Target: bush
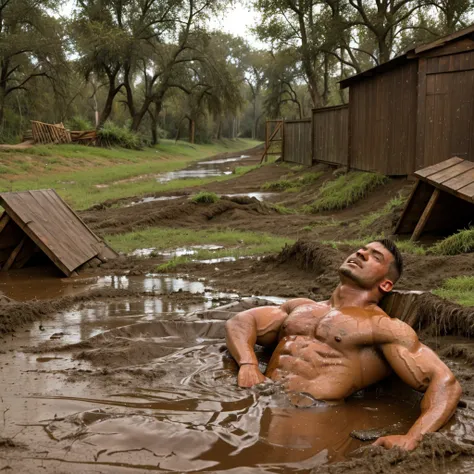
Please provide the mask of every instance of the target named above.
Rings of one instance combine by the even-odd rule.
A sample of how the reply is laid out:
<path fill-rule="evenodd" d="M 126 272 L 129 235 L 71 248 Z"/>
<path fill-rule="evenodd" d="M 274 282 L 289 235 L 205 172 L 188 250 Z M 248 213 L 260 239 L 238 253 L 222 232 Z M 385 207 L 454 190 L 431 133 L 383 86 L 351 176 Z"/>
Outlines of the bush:
<path fill-rule="evenodd" d="M 366 196 L 370 192 L 379 186 L 388 182 L 390 179 L 385 176 L 377 173 L 359 172 L 350 172 L 324 184 L 320 190 L 319 196 L 314 203 L 306 208 L 309 212 L 316 213 L 322 211 L 343 209 L 353 204 Z"/>
<path fill-rule="evenodd" d="M 98 140 L 100 145 L 108 147 L 119 146 L 125 148 L 139 150 L 143 148 L 143 141 L 139 136 L 127 128 L 118 126 L 109 121 L 104 124 L 102 128 L 97 131 Z"/>
<path fill-rule="evenodd" d="M 455 234 L 439 242 L 430 248 L 430 252 L 436 255 L 456 255 L 458 254 L 474 252 L 474 227 L 462 230 Z"/>
<path fill-rule="evenodd" d="M 195 195 L 191 198 L 191 201 L 197 203 L 214 203 L 218 201 L 220 199 L 218 195 L 212 192 L 208 192 L 202 191 Z"/>
<path fill-rule="evenodd" d="M 89 120 L 84 118 L 80 116 L 74 116 L 66 122 L 66 126 L 69 130 L 80 131 L 92 130 L 95 129 L 94 125 Z"/>

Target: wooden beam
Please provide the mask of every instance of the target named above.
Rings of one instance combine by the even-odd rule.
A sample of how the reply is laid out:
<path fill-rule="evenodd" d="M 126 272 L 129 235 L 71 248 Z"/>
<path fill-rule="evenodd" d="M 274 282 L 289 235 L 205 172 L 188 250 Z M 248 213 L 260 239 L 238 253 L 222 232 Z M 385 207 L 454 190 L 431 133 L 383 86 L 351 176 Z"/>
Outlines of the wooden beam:
<path fill-rule="evenodd" d="M 266 145 L 260 161 L 260 164 L 262 164 L 265 157 L 272 141 L 280 129 L 282 125 L 283 122 L 279 122 L 275 129 L 271 135 Z"/>
<path fill-rule="evenodd" d="M 2 268 L 2 271 L 8 271 L 12 265 L 14 263 L 15 259 L 21 250 L 25 242 L 26 238 L 27 237 L 23 237 L 19 244 L 17 245 L 10 255 L 5 264 Z"/>
<path fill-rule="evenodd" d="M 2 232 L 10 221 L 11 219 L 9 215 L 8 215 L 5 211 L 0 219 L 0 233 Z"/>
<path fill-rule="evenodd" d="M 412 235 L 411 240 L 414 241 L 418 240 L 418 239 L 422 233 L 425 226 L 431 214 L 440 194 L 440 190 L 435 188 L 428 203 L 424 210 L 422 215 Z"/>

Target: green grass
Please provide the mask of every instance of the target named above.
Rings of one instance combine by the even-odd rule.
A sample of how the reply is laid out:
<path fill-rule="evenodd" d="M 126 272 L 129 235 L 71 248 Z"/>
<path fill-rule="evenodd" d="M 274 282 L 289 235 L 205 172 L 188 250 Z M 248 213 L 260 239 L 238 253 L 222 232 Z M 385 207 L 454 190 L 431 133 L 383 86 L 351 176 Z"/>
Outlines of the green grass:
<path fill-rule="evenodd" d="M 442 240 L 431 247 L 430 252 L 436 255 L 458 255 L 458 254 L 474 252 L 474 227 L 472 228 L 462 230 L 457 233 Z"/>
<path fill-rule="evenodd" d="M 257 165 L 255 165 L 239 166 L 235 168 L 234 167 L 233 174 L 236 175 L 242 175 L 254 170 L 261 168 L 264 165 L 259 164 Z"/>
<path fill-rule="evenodd" d="M 394 209 L 404 204 L 407 199 L 399 195 L 398 195 L 386 203 L 384 207 L 380 210 L 369 214 L 360 221 L 361 228 L 366 228 L 373 224 L 376 220 L 383 216 L 390 214 Z"/>
<path fill-rule="evenodd" d="M 291 177 L 292 173 L 284 177 L 279 180 L 271 182 L 267 182 L 262 185 L 261 189 L 265 191 L 277 191 L 296 192 L 300 191 L 302 187 L 310 185 L 317 181 L 324 173 L 322 170 L 317 172 L 309 172 L 297 177 L 293 178 Z"/>
<path fill-rule="evenodd" d="M 272 249 L 279 248 L 287 242 L 291 242 L 291 239 L 280 237 L 258 232 L 242 231 L 231 229 L 209 229 L 203 230 L 185 229 L 163 228 L 155 227 L 125 234 L 111 235 L 106 238 L 109 244 L 116 250 L 128 253 L 140 248 L 154 248 L 158 251 L 162 250 L 201 244 L 213 244 L 231 247 L 235 250 L 239 248 L 254 248 L 258 247 L 263 248 L 268 247 Z"/>
<path fill-rule="evenodd" d="M 226 246 L 226 248 L 214 251 L 199 250 L 195 255 L 175 257 L 168 262 L 157 267 L 157 271 L 165 272 L 192 260 L 199 260 L 232 256 L 237 258 L 243 256 L 253 256 L 278 252 L 286 244 L 294 243 L 293 239 L 257 232 L 241 231 L 230 229 L 191 230 L 166 228 L 151 228 L 145 230 L 119 235 L 110 236 L 106 239 L 113 248 L 128 253 L 139 248 L 155 248 L 156 254 L 161 250 L 204 244 L 213 244 Z"/>
<path fill-rule="evenodd" d="M 442 298 L 455 302 L 464 306 L 474 306 L 474 276 L 459 276 L 461 277 L 450 278 L 444 281 L 441 287 L 432 291 L 436 295 Z"/>
<path fill-rule="evenodd" d="M 279 179 L 281 180 L 271 182 L 267 182 L 262 185 L 261 189 L 265 191 L 283 191 L 293 187 L 294 186 L 294 182 L 288 179 Z"/>
<path fill-rule="evenodd" d="M 324 184 L 321 188 L 319 195 L 313 204 L 304 208 L 305 212 L 315 213 L 323 211 L 336 210 L 343 209 L 353 204 L 366 196 L 369 192 L 382 185 L 388 182 L 389 179 L 385 176 L 377 173 L 355 172 L 350 172 Z"/>
<path fill-rule="evenodd" d="M 320 242 L 336 249 L 343 247 L 348 247 L 359 248 L 367 244 L 367 243 L 385 238 L 383 234 L 379 235 L 372 235 L 367 237 L 355 239 L 351 239 L 338 241 L 330 240 Z M 402 253 L 408 253 L 418 255 L 425 255 L 426 251 L 424 248 L 410 241 L 399 241 L 395 242 L 397 246 Z"/>
<path fill-rule="evenodd" d="M 34 189 L 53 188 L 76 209 L 83 209 L 106 200 L 140 195 L 162 191 L 166 191 L 207 184 L 209 182 L 230 179 L 232 175 L 215 178 L 176 180 L 164 183 L 158 183 L 153 175 L 183 168 L 187 166 L 193 161 L 211 156 L 223 152 L 238 151 L 255 146 L 257 142 L 249 140 L 222 141 L 209 145 L 192 145 L 182 142 L 175 143 L 170 140 L 164 140 L 161 144 L 154 148 L 146 148 L 141 151 L 126 150 L 121 148 L 108 149 L 75 145 L 56 145 L 38 146 L 21 152 L 15 151 L 0 151 L 0 191 L 20 191 Z M 139 177 L 145 178 L 134 181 L 130 179 Z M 100 188 L 96 185 L 109 185 Z"/>
<path fill-rule="evenodd" d="M 197 203 L 214 203 L 220 200 L 219 196 L 215 193 L 211 192 L 202 191 L 191 197 L 191 201 Z"/>
<path fill-rule="evenodd" d="M 270 206 L 279 213 L 284 215 L 295 214 L 297 213 L 297 210 L 292 208 L 289 208 L 285 206 L 278 204 L 269 204 L 269 206 Z"/>

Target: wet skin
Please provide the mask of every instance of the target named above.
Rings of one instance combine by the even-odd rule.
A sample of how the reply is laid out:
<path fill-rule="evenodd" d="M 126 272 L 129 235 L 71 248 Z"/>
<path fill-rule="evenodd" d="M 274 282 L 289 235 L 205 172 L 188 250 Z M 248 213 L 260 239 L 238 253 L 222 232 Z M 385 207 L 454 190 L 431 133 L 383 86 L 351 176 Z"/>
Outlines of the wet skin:
<path fill-rule="evenodd" d="M 414 330 L 402 321 L 390 318 L 377 304 L 384 293 L 391 290 L 395 278 L 392 254 L 379 243 L 374 241 L 347 258 L 339 270 L 341 282 L 329 301 L 317 302 L 302 298 L 291 300 L 279 307 L 262 307 L 243 311 L 227 322 L 226 335 L 228 349 L 239 365 L 238 384 L 242 387 L 249 387 L 267 380 L 258 369 L 258 362 L 253 348 L 256 343 L 265 346 L 276 346 L 265 375 L 272 380 L 282 383 L 292 398 L 307 403 L 308 397 L 338 404 L 354 392 L 383 379 L 393 371 L 405 382 L 415 389 L 426 392 L 421 404 L 421 415 L 406 435 L 381 437 L 374 443 L 388 448 L 399 446 L 405 449 L 414 449 L 425 433 L 435 431 L 442 427 L 454 413 L 461 394 L 460 386 L 447 366 L 427 347 L 420 343 Z"/>

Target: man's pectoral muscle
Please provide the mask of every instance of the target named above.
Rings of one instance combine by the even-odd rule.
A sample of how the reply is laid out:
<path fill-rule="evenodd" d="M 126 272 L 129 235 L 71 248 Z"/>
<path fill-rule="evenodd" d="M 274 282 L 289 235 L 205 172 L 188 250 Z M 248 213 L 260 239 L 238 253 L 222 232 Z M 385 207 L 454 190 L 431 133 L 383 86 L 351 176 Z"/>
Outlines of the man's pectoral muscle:
<path fill-rule="evenodd" d="M 274 345 L 278 342 L 278 335 L 282 324 L 294 308 L 300 305 L 307 304 L 316 304 L 312 300 L 302 298 L 290 300 L 279 307 L 267 306 L 247 310 L 238 314 L 226 322 L 226 343 L 230 352 L 240 367 L 238 378 L 238 383 L 240 387 L 250 387 L 265 380 L 265 376 L 258 370 L 258 361 L 254 351 L 254 347 L 256 343 L 266 347 Z"/>
<path fill-rule="evenodd" d="M 382 351 L 388 363 L 402 380 L 416 390 L 425 392 L 421 405 L 421 415 L 406 435 L 396 436 L 390 436 L 379 438 L 374 444 L 388 448 L 399 446 L 406 449 L 414 449 L 425 433 L 438 431 L 451 417 L 456 408 L 462 392 L 461 387 L 450 370 L 431 349 L 421 343 L 413 329 L 401 321 L 388 319 L 380 322 L 381 332 L 377 335 L 383 339 L 387 337 L 390 341 L 381 344 Z"/>

